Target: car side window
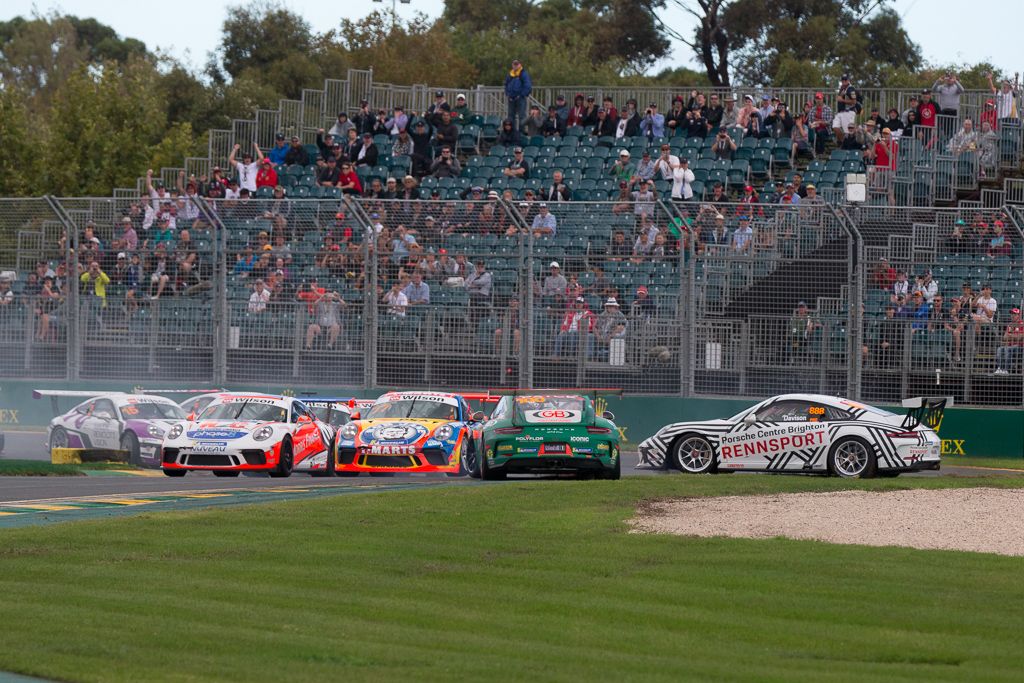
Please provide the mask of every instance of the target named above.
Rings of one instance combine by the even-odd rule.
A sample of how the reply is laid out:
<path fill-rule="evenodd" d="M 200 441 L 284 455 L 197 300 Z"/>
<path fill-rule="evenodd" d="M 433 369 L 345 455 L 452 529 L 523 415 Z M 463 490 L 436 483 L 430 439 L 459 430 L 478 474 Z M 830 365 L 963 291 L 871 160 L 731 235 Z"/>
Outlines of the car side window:
<path fill-rule="evenodd" d="M 780 422 L 789 422 L 806 421 L 810 419 L 809 411 L 811 407 L 811 403 L 804 401 L 781 401 L 765 407 L 760 410 L 757 415 L 757 421 Z"/>
<path fill-rule="evenodd" d="M 106 399 L 102 399 L 96 401 L 92 414 L 93 416 L 108 419 L 113 419 L 115 416 L 115 410 L 112 402 Z"/>
<path fill-rule="evenodd" d="M 825 414 L 823 421 L 835 421 L 852 420 L 852 414 L 847 411 L 831 406 L 825 406 Z"/>
<path fill-rule="evenodd" d="M 296 401 L 292 403 L 291 410 L 290 423 L 297 423 L 300 416 L 308 414 L 307 413 L 304 408 L 303 404 Z"/>
<path fill-rule="evenodd" d="M 511 399 L 508 397 L 502 397 L 499 401 L 490 417 L 491 420 L 505 419 L 509 412 L 509 408 L 511 404 Z"/>
<path fill-rule="evenodd" d="M 77 413 L 84 415 L 90 415 L 95 407 L 96 402 L 95 400 L 84 403 L 80 405 L 75 409 Z"/>

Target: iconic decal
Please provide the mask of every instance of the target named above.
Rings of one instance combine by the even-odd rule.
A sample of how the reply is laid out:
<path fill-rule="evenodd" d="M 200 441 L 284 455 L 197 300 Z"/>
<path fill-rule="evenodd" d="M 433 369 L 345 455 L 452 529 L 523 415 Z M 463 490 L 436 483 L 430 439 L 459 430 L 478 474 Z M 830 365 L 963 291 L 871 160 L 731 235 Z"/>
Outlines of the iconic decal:
<path fill-rule="evenodd" d="M 569 441 L 576 442 L 589 442 L 589 437 L 583 436 L 571 436 Z"/>

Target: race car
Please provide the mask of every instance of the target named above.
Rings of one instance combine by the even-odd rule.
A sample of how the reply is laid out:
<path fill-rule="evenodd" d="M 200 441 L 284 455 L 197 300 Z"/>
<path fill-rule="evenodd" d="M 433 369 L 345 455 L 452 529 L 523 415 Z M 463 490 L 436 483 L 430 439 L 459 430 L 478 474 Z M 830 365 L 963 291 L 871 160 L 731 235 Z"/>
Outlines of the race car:
<path fill-rule="evenodd" d="M 786 394 L 767 399 L 729 418 L 699 422 L 683 422 L 667 425 L 639 445 L 640 467 L 673 468 L 686 473 L 744 470 L 779 472 L 829 473 L 842 477 L 897 476 L 903 472 L 940 468 L 941 442 L 937 434 L 945 407 L 953 405 L 951 397 L 919 397 L 905 400 L 903 406 L 910 409 L 905 416 L 843 398 L 809 394 Z"/>
<path fill-rule="evenodd" d="M 191 470 L 209 470 L 217 476 L 234 477 L 243 472 L 267 472 L 273 477 L 289 477 L 294 470 L 322 476 L 328 474 L 327 464 L 335 433 L 334 428 L 322 421 L 300 400 L 290 397 L 253 393 L 234 392 L 222 394 L 203 410 L 197 418 L 176 424 L 167 434 L 162 447 L 162 469 L 166 476 L 181 477 Z"/>
<path fill-rule="evenodd" d="M 180 407 L 169 399 L 160 396 L 117 392 L 64 391 L 59 390 L 35 390 L 32 396 L 37 399 L 48 397 L 55 403 L 60 397 L 87 398 L 72 409 L 52 419 L 48 428 L 49 448 L 77 448 L 118 450 L 127 451 L 130 463 L 157 468 L 160 462 L 160 447 L 166 432 L 186 417 Z"/>
<path fill-rule="evenodd" d="M 331 467 L 339 476 L 356 476 L 360 473 L 442 472 L 452 476 L 465 476 L 476 471 L 476 449 L 481 423 L 487 418 L 483 413 L 472 411 L 468 400 L 492 400 L 489 394 L 459 394 L 423 391 L 397 391 L 385 393 L 364 413 L 353 413 L 352 421 L 340 428 Z"/>
<path fill-rule="evenodd" d="M 610 412 L 597 414 L 593 401 L 587 396 L 559 391 L 548 393 L 525 390 L 526 394 L 505 396 L 500 399 L 489 420 L 483 425 L 478 472 L 483 479 L 502 479 L 511 473 L 571 473 L 579 476 L 595 476 L 608 479 L 619 479 L 621 475 L 621 461 L 619 455 L 619 434 Z"/>

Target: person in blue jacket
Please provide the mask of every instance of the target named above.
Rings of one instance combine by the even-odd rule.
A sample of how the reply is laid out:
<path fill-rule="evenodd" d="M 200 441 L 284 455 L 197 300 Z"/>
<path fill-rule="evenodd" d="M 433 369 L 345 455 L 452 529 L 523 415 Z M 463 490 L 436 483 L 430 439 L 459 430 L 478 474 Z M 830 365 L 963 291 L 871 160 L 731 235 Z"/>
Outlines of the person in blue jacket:
<path fill-rule="evenodd" d="M 516 137 L 516 143 L 520 144 L 519 136 L 527 115 L 528 100 L 532 90 L 532 83 L 529 75 L 519 60 L 512 60 L 511 68 L 505 79 L 505 93 L 508 99 L 508 117 L 512 122 Z"/>

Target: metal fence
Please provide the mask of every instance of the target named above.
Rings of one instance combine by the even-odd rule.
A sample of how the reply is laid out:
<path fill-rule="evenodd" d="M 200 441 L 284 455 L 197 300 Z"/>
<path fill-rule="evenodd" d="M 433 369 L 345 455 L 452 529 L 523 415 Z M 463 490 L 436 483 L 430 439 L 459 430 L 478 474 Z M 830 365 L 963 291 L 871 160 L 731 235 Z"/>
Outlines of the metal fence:
<path fill-rule="evenodd" d="M 677 202 L 639 187 L 615 202 L 518 200 L 494 197 L 479 199 L 353 199 L 325 189 L 319 199 L 174 200 L 150 197 L 0 200 L 0 376 L 80 379 L 163 379 L 207 384 L 287 382 L 336 387 L 619 386 L 636 394 L 759 396 L 796 389 L 891 402 L 909 394 L 942 390 L 966 404 L 1022 405 L 1021 351 L 1003 335 L 1019 321 L 1024 244 L 1019 207 L 966 204 L 957 209 L 832 205 L 805 200 L 798 205 Z"/>

